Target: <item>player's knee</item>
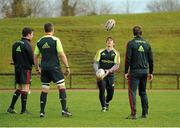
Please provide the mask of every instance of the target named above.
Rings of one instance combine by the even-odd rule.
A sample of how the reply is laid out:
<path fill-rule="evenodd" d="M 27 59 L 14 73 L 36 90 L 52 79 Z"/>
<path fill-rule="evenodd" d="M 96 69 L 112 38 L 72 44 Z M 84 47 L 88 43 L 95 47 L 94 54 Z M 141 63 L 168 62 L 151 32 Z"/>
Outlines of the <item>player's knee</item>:
<path fill-rule="evenodd" d="M 27 84 L 24 84 L 26 85 L 21 86 L 21 91 L 24 92 L 28 93 L 29 91 L 29 86 L 31 85 Z"/>
<path fill-rule="evenodd" d="M 21 94 L 27 94 L 29 91 L 30 90 L 21 90 Z"/>
<path fill-rule="evenodd" d="M 65 84 L 65 82 L 57 84 L 58 89 L 66 89 Z"/>
<path fill-rule="evenodd" d="M 42 83 L 42 90 L 43 92 L 48 93 L 50 86 L 48 85 L 43 85 Z"/>
<path fill-rule="evenodd" d="M 22 90 L 22 85 L 18 84 L 18 90 Z"/>
<path fill-rule="evenodd" d="M 29 92 L 29 89 L 24 88 L 21 90 L 21 94 L 24 94 Z"/>

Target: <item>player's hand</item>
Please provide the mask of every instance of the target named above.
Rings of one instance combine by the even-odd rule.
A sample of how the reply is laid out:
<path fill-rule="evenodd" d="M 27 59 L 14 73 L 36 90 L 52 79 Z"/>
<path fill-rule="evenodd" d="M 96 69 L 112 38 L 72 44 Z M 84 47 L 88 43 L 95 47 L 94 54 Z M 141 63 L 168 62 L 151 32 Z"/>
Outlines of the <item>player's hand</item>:
<path fill-rule="evenodd" d="M 36 71 L 39 78 L 41 75 L 41 69 L 40 68 L 36 69 Z"/>
<path fill-rule="evenodd" d="M 64 74 L 65 76 L 69 76 L 70 74 L 70 68 L 68 67 L 66 67 L 66 70 Z"/>
<path fill-rule="evenodd" d="M 39 68 L 37 69 L 36 70 L 37 74 L 40 75 L 41 73 L 41 69 Z"/>
<path fill-rule="evenodd" d="M 108 75 L 110 72 L 111 71 L 106 69 L 105 72 L 105 73 L 104 77 Z"/>
<path fill-rule="evenodd" d="M 151 81 L 153 80 L 153 74 L 148 74 L 148 80 Z"/>
<path fill-rule="evenodd" d="M 110 72 L 109 70 L 105 70 L 105 74 L 100 78 L 96 77 L 98 81 L 99 80 L 103 80 L 105 76 L 106 77 Z"/>
<path fill-rule="evenodd" d="M 129 74 L 130 73 L 126 73 L 124 76 L 126 80 L 127 79 L 128 81 Z"/>

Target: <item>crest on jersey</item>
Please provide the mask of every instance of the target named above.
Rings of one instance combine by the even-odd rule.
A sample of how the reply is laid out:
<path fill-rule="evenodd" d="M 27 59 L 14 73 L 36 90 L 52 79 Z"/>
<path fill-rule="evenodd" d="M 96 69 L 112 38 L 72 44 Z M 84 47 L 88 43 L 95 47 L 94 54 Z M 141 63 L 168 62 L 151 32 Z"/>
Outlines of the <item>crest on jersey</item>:
<path fill-rule="evenodd" d="M 19 45 L 16 49 L 16 52 L 21 52 L 21 49 Z"/>
<path fill-rule="evenodd" d="M 43 49 L 48 48 L 50 48 L 49 44 L 46 42 L 42 47 Z"/>
<path fill-rule="evenodd" d="M 144 47 L 143 49 L 142 45 L 140 45 L 138 51 L 140 52 L 144 52 Z"/>

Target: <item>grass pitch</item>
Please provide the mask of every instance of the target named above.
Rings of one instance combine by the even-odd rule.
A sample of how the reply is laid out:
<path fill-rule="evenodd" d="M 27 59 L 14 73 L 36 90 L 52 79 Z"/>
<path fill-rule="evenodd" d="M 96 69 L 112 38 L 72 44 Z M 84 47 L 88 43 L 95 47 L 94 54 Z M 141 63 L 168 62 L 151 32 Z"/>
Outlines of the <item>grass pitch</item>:
<path fill-rule="evenodd" d="M 158 127 L 165 126 L 173 126 L 180 127 L 180 110 L 179 108 L 180 104 L 179 100 L 180 98 L 179 91 L 172 91 L 148 90 L 149 106 L 150 107 L 149 112 L 149 117 L 146 119 L 128 120 L 124 118 L 129 115 L 130 111 L 128 99 L 127 90 L 115 90 L 114 98 L 110 105 L 110 110 L 104 113 L 100 112 L 101 107 L 98 98 L 98 91 L 96 90 L 89 91 L 89 90 L 83 91 L 85 90 L 68 90 L 68 104 L 69 110 L 73 113 L 73 117 L 69 118 L 62 118 L 60 111 L 60 104 L 58 98 L 58 91 L 51 91 L 48 96 L 48 99 L 46 109 L 46 116 L 43 120 L 39 118 L 39 101 L 40 91 L 32 91 L 28 98 L 28 109 L 34 114 L 28 115 L 12 114 L 6 113 L 7 107 L 8 107 L 14 91 L 0 91 L 0 127 L 31 127 L 35 126 L 42 127 L 46 126 L 51 127 L 95 127 L 93 126 L 100 127 L 105 127 L 128 126 L 154 126 Z M 137 112 L 139 117 L 141 114 L 141 109 L 139 97 L 137 95 Z M 20 112 L 20 99 L 19 99 L 16 106 L 16 110 Z"/>

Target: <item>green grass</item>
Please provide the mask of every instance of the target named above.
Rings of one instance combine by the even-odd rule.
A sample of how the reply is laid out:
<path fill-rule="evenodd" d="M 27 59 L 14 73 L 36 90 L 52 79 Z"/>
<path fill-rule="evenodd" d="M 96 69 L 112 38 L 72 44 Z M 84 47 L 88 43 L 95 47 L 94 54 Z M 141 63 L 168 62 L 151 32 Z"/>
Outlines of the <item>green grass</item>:
<path fill-rule="evenodd" d="M 153 91 L 148 90 L 149 106 L 150 107 L 149 112 L 149 117 L 146 119 L 128 120 L 124 118 L 129 115 L 130 111 L 128 99 L 127 90 L 115 90 L 114 98 L 110 105 L 110 111 L 103 113 L 100 112 L 101 107 L 98 98 L 98 90 L 90 91 L 76 90 L 68 90 L 68 105 L 70 110 L 73 114 L 73 118 L 63 118 L 60 114 L 60 106 L 58 98 L 58 93 L 53 91 L 49 93 L 48 98 L 46 109 L 46 116 L 43 120 L 39 118 L 39 99 L 40 91 L 38 92 L 33 91 L 29 96 L 28 103 L 28 109 L 32 111 L 34 115 L 22 115 L 18 114 L 14 115 L 6 113 L 6 110 L 10 102 L 12 95 L 12 91 L 6 92 L 1 92 L 0 95 L 1 98 L 0 103 L 0 126 L 3 127 L 32 127 L 36 126 L 41 127 L 41 126 L 52 127 L 95 127 L 93 126 L 100 127 L 116 127 L 122 126 L 126 127 L 137 126 L 162 127 L 164 126 L 169 127 L 171 126 L 180 127 L 180 119 L 179 117 L 180 113 L 180 109 L 177 108 L 180 106 L 179 98 L 180 99 L 179 91 L 157 91 L 153 90 Z M 139 117 L 141 113 L 140 102 L 139 97 L 137 97 L 137 111 Z M 17 102 L 16 110 L 20 112 L 20 101 Z"/>
<path fill-rule="evenodd" d="M 71 86 L 70 85 L 70 77 L 66 77 L 65 81 L 66 83 L 66 87 L 69 88 L 96 88 L 96 82 L 95 75 L 72 75 Z M 155 89 L 176 89 L 177 87 L 177 77 L 175 76 L 154 76 L 153 82 L 152 84 L 152 88 Z M 14 87 L 14 76 L 0 76 L 0 89 L 13 89 Z M 124 84 L 123 75 L 121 74 L 116 74 L 115 84 L 115 88 L 119 88 L 123 89 L 124 88 Z M 31 88 L 36 89 L 41 89 L 41 84 L 40 80 L 37 76 L 33 76 L 32 79 L 32 81 Z M 150 83 L 148 80 L 147 84 L 147 88 L 150 89 Z M 51 87 L 55 88 L 56 87 L 54 83 L 51 83 Z M 126 79 L 125 82 L 125 88 L 129 87 L 128 86 Z"/>

